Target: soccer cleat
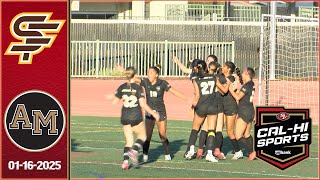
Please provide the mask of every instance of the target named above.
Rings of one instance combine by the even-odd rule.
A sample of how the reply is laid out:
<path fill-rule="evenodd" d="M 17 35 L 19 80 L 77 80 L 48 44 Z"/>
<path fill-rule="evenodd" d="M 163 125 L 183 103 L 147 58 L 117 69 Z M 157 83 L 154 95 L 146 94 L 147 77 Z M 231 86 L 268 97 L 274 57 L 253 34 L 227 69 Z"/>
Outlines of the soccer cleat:
<path fill-rule="evenodd" d="M 189 151 L 185 153 L 185 159 L 190 160 L 191 160 L 195 153 L 195 152 L 190 149 Z"/>
<path fill-rule="evenodd" d="M 256 159 L 256 152 L 254 151 L 251 153 L 250 154 L 248 158 L 248 160 L 251 160 L 249 161 Z"/>
<path fill-rule="evenodd" d="M 206 157 L 204 158 L 208 161 L 213 162 L 218 162 L 218 161 L 211 153 L 207 153 Z"/>
<path fill-rule="evenodd" d="M 148 155 L 147 154 L 143 154 L 143 162 L 145 162 L 145 164 L 148 160 Z"/>
<path fill-rule="evenodd" d="M 137 157 L 138 152 L 132 149 L 129 151 L 129 156 L 133 164 L 133 165 L 138 166 L 139 164 L 138 155 Z"/>
<path fill-rule="evenodd" d="M 216 148 L 214 151 L 214 156 L 218 158 L 219 160 L 223 160 L 227 158 L 225 156 L 224 153 L 221 152 L 219 148 Z"/>
<path fill-rule="evenodd" d="M 122 170 L 128 170 L 129 168 L 129 164 L 128 160 L 124 160 L 122 164 Z"/>
<path fill-rule="evenodd" d="M 199 149 L 198 148 L 197 153 L 196 159 L 202 159 L 203 157 L 203 149 Z"/>
<path fill-rule="evenodd" d="M 236 152 L 235 153 L 232 159 L 232 160 L 236 160 L 242 158 L 243 158 L 243 153 L 240 149 L 240 151 Z"/>
<path fill-rule="evenodd" d="M 165 160 L 167 161 L 171 161 L 172 159 L 171 160 L 171 155 L 169 154 L 167 155 L 165 155 Z"/>

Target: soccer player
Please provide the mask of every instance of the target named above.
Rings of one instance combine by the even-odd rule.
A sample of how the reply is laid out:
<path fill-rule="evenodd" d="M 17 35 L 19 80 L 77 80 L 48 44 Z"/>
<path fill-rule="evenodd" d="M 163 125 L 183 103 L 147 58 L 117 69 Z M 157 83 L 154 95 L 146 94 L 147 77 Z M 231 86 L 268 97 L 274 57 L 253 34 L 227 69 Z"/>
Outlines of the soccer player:
<path fill-rule="evenodd" d="M 220 88 L 224 93 L 229 89 L 222 86 L 215 75 L 210 75 L 205 73 L 206 69 L 206 61 L 199 61 L 197 67 L 196 73 L 199 75 L 195 78 L 193 82 L 195 93 L 195 97 L 192 105 L 195 111 L 194 115 L 193 124 L 189 139 L 187 150 L 185 154 L 185 158 L 189 160 L 193 157 L 195 153 L 194 146 L 197 139 L 197 135 L 199 130 L 205 119 L 207 116 L 208 130 L 208 134 L 206 142 L 207 152 L 205 159 L 211 162 L 219 162 L 213 155 L 214 142 L 215 132 L 217 117 L 217 108 L 215 96 L 215 90 L 216 86 Z"/>
<path fill-rule="evenodd" d="M 226 125 L 227 133 L 229 137 L 235 153 L 232 159 L 235 160 L 243 157 L 243 152 L 241 151 L 237 141 L 235 137 L 234 131 L 234 127 L 236 118 L 238 111 L 238 105 L 236 100 L 231 94 L 229 90 L 223 97 L 223 105 L 224 113 L 226 120 Z M 231 85 L 226 85 L 229 89 L 229 86 L 236 86 L 235 83 L 235 79 L 233 75 L 236 69 L 236 67 L 234 63 L 230 61 L 228 61 L 224 63 L 222 70 L 222 72 L 226 78 L 230 80 Z M 219 149 L 215 149 L 215 153 L 219 153 Z M 242 81 L 240 77 L 239 75 L 240 82 L 241 81 Z M 239 74 L 239 71 L 236 72 Z"/>
<path fill-rule="evenodd" d="M 143 147 L 143 161 L 146 162 L 148 161 L 148 154 L 150 143 L 152 137 L 153 131 L 155 124 L 157 124 L 160 139 L 162 142 L 164 148 L 165 160 L 171 161 L 171 153 L 170 155 L 169 141 L 166 134 L 167 120 L 167 115 L 165 106 L 163 98 L 165 92 L 169 92 L 178 97 L 182 99 L 187 101 L 188 99 L 187 97 L 178 91 L 171 87 L 171 86 L 166 80 L 159 79 L 160 69 L 162 67 L 153 66 L 148 69 L 148 78 L 143 78 L 135 77 L 135 82 L 139 83 L 145 89 L 146 95 L 147 103 L 153 111 L 158 112 L 160 116 L 160 120 L 155 122 L 155 118 L 150 113 L 146 113 L 146 131 L 147 137 Z M 122 72 L 125 72 L 121 66 L 118 66 L 115 68 Z"/>
<path fill-rule="evenodd" d="M 249 153 L 248 161 L 249 160 L 254 160 L 256 157 L 256 153 L 253 149 L 253 139 L 251 135 L 250 136 L 250 131 L 254 117 L 255 113 L 253 102 L 253 99 L 255 90 L 255 86 L 253 81 L 252 80 L 255 75 L 255 71 L 252 67 L 248 67 L 243 70 L 243 71 L 241 75 L 244 84 L 238 93 L 234 91 L 237 89 L 232 86 L 230 86 L 229 90 L 233 97 L 238 101 L 239 101 L 239 105 L 238 118 L 236 122 L 236 126 L 235 137 L 243 146 Z"/>
<path fill-rule="evenodd" d="M 199 137 L 199 144 L 196 157 L 198 159 L 202 159 L 204 155 L 204 149 L 206 142 L 208 127 L 207 119 L 205 119 L 205 120 L 201 126 L 201 129 Z M 175 56 L 173 56 L 173 62 L 176 63 L 183 72 L 190 75 L 190 80 L 194 80 L 197 76 L 197 72 L 196 74 L 197 68 L 197 63 L 202 60 L 196 59 L 194 59 L 191 63 L 191 68 L 188 68 L 181 63 L 179 59 Z M 217 57 L 213 55 L 209 55 L 207 59 L 206 63 L 216 60 L 217 62 Z M 215 58 L 215 59 L 212 58 L 216 57 Z"/>
<path fill-rule="evenodd" d="M 223 100 L 223 96 L 224 94 L 217 86 L 215 92 L 215 96 L 216 102 L 218 115 L 217 116 L 217 122 L 215 136 L 215 143 L 214 156 L 215 156 L 219 159 L 226 159 L 225 155 L 221 152 L 222 145 L 223 139 L 222 131 L 224 123 L 224 119 Z M 208 74 L 213 74 L 220 78 L 219 79 L 220 83 L 224 85 L 225 86 L 227 86 L 227 82 L 225 76 L 219 71 L 221 71 L 221 67 L 219 63 L 215 61 L 211 61 L 208 66 Z"/>
<path fill-rule="evenodd" d="M 169 141 L 166 134 L 167 120 L 167 115 L 165 106 L 163 98 L 165 92 L 169 92 L 174 95 L 186 101 L 189 99 L 181 93 L 173 88 L 171 86 L 166 80 L 159 79 L 160 69 L 162 67 L 158 66 L 153 66 L 149 68 L 148 73 L 148 78 L 141 78 L 141 84 L 145 89 L 147 99 L 147 103 L 152 109 L 160 114 L 160 121 L 155 121 L 154 117 L 150 114 L 146 114 L 146 121 L 147 139 L 143 147 L 143 158 L 144 162 L 148 161 L 148 154 L 150 143 L 152 136 L 154 127 L 156 122 L 158 128 L 160 138 L 164 148 L 165 160 L 171 160 L 169 145 Z"/>
<path fill-rule="evenodd" d="M 125 72 L 125 75 L 128 80 L 129 81 L 119 86 L 114 95 L 109 95 L 105 98 L 112 101 L 113 104 L 115 104 L 121 99 L 123 100 L 123 104 L 121 112 L 121 123 L 123 126 L 123 131 L 125 136 L 126 142 L 124 149 L 122 169 L 127 171 L 129 167 L 129 161 L 128 163 L 129 158 L 132 160 L 134 165 L 138 165 L 139 164 L 137 155 L 139 151 L 141 151 L 144 143 L 146 139 L 146 132 L 143 120 L 141 108 L 145 109 L 149 113 L 158 121 L 160 117 L 158 113 L 152 110 L 149 106 L 145 104 L 144 99 L 144 94 L 142 89 L 139 85 L 135 83 L 134 78 L 136 72 L 133 67 L 128 67 Z M 134 137 L 133 133 L 137 134 L 137 139 L 134 144 Z"/>

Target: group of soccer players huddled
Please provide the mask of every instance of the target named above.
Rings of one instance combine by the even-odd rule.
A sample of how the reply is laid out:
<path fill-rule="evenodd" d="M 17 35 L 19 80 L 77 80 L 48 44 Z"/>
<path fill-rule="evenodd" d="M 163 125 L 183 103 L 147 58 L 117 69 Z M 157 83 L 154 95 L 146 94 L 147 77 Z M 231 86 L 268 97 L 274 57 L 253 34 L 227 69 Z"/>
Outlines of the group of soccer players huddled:
<path fill-rule="evenodd" d="M 199 159 L 205 158 L 208 162 L 216 162 L 226 158 L 221 150 L 223 142 L 223 137 L 222 132 L 224 124 L 232 145 L 234 153 L 233 160 L 243 158 L 243 153 L 238 144 L 239 142 L 249 153 L 248 160 L 253 160 L 257 157 L 253 147 L 253 139 L 250 133 L 251 126 L 255 115 L 253 100 L 255 90 L 255 86 L 252 79 L 255 75 L 255 70 L 249 67 L 243 68 L 242 74 L 233 62 L 229 61 L 220 66 L 216 55 L 209 55 L 206 60 L 195 59 L 191 63 L 189 68 L 183 65 L 177 57 L 173 56 L 173 62 L 176 63 L 183 72 L 190 75 L 190 79 L 194 89 L 194 97 L 190 99 L 180 92 L 176 90 L 165 80 L 159 78 L 161 66 L 153 66 L 148 69 L 148 78 L 143 78 L 138 76 L 134 67 L 128 67 L 125 69 L 120 65 L 116 65 L 116 69 L 124 74 L 128 81 L 121 85 L 114 94 L 105 97 L 115 104 L 120 100 L 124 101 L 121 112 L 121 121 L 126 141 L 124 149 L 122 168 L 124 170 L 129 170 L 129 158 L 132 162 L 132 165 L 137 166 L 139 162 L 138 154 L 142 152 L 144 162 L 148 161 L 148 152 L 155 124 L 157 124 L 159 134 L 164 150 L 165 160 L 171 161 L 172 157 L 170 153 L 169 141 L 166 135 L 167 117 L 166 110 L 163 98 L 165 92 L 169 92 L 178 97 L 192 104 L 191 107 L 194 112 L 193 123 L 189 138 L 187 149 L 184 155 L 185 159 L 190 160 L 194 158 Z M 194 147 L 200 131 L 197 153 Z M 145 123 L 143 116 L 141 108 L 145 111 Z M 137 140 L 134 142 L 134 132 L 137 136 Z M 241 84 L 241 88 L 237 88 L 239 83 Z M 146 104 L 144 98 L 146 98 Z"/>

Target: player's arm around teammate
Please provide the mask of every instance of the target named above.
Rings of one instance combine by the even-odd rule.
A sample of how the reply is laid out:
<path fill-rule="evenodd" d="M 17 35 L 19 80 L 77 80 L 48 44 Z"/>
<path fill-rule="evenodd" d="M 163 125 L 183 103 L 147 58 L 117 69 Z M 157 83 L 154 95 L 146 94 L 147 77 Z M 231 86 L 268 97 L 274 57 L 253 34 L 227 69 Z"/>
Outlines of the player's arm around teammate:
<path fill-rule="evenodd" d="M 255 90 L 255 86 L 253 81 L 252 80 L 255 74 L 255 72 L 253 68 L 248 67 L 244 69 L 241 75 L 242 78 L 244 82 L 244 84 L 241 88 L 239 93 L 234 92 L 234 87 L 230 86 L 230 91 L 233 97 L 238 101 L 239 101 L 239 107 L 238 118 L 236 122 L 236 127 L 235 136 L 236 138 L 243 146 L 249 153 L 249 157 L 248 160 L 252 160 L 256 158 L 256 153 L 253 149 L 253 139 L 251 135 L 250 136 L 250 131 L 253 119 L 254 119 L 255 112 L 253 102 L 253 98 Z"/>
<path fill-rule="evenodd" d="M 146 139 L 146 132 L 145 127 L 143 121 L 141 108 L 142 108 L 152 115 L 159 121 L 159 114 L 153 111 L 149 106 L 144 103 L 144 94 L 141 87 L 135 83 L 133 78 L 135 74 L 135 71 L 133 67 L 127 67 L 125 75 L 129 81 L 120 86 L 116 91 L 114 95 L 109 95 L 105 97 L 114 104 L 118 102 L 121 98 L 123 100 L 123 104 L 121 112 L 121 123 L 123 127 L 123 130 L 126 142 L 124 149 L 122 169 L 128 170 L 129 166 L 129 162 L 128 161 L 130 157 L 135 165 L 139 164 L 137 155 L 139 151 L 141 151 L 144 143 Z M 137 134 L 137 139 L 134 144 L 134 133 Z"/>

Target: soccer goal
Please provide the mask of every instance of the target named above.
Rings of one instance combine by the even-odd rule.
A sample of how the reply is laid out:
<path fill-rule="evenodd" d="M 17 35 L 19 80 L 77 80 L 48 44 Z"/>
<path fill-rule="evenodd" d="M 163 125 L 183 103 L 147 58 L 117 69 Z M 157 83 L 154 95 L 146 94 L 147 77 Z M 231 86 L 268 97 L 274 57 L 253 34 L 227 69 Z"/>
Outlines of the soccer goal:
<path fill-rule="evenodd" d="M 258 104 L 262 106 L 283 106 L 286 108 L 310 108 L 311 117 L 315 122 L 319 120 L 319 61 L 318 57 L 319 51 L 318 38 L 319 24 L 319 20 L 314 18 L 305 18 L 286 16 L 275 16 L 274 21 L 272 15 L 263 15 L 261 25 L 260 50 L 259 83 L 259 95 Z"/>

